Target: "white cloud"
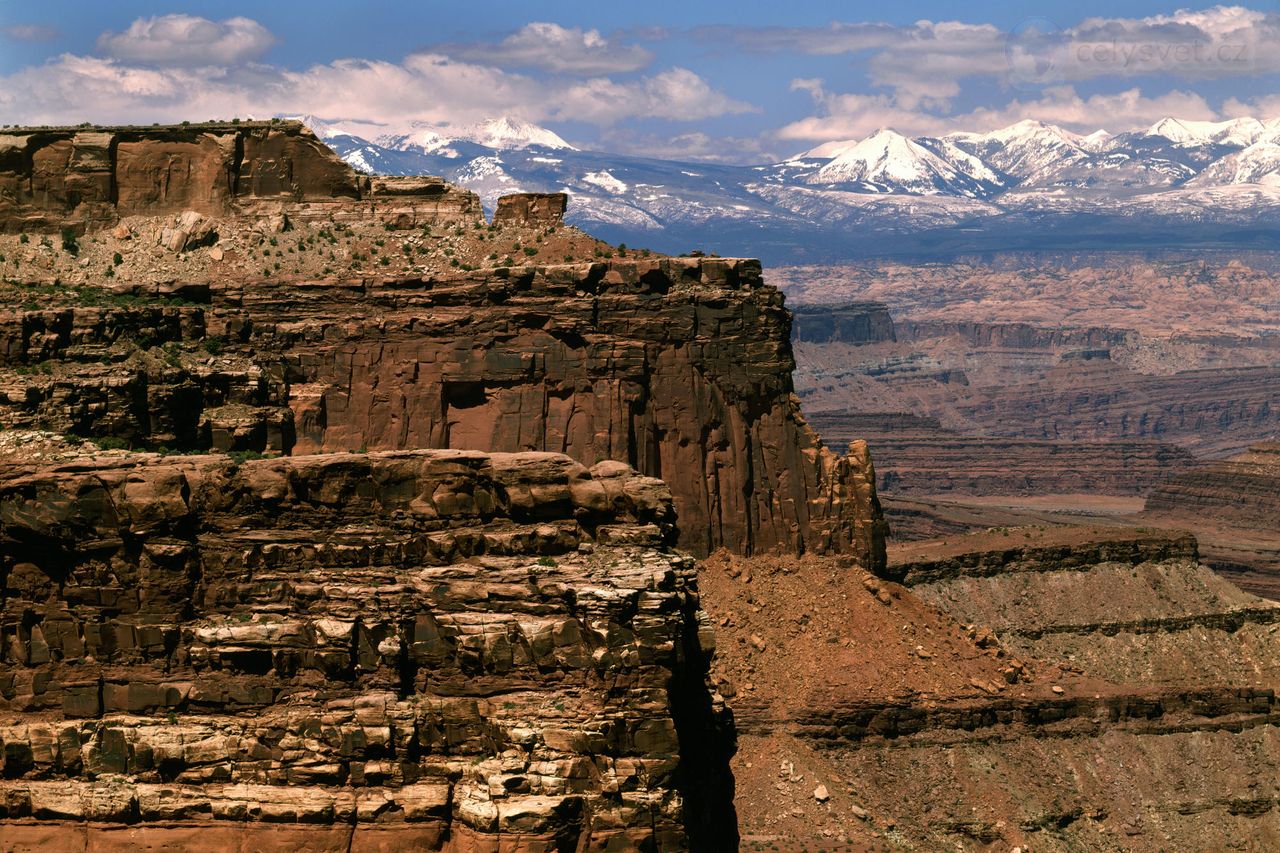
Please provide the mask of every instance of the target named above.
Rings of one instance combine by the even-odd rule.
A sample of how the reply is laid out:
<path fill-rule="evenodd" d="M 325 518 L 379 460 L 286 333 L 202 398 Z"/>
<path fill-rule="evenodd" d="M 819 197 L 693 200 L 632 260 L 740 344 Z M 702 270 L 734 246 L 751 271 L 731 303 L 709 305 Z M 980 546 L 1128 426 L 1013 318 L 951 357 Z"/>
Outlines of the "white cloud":
<path fill-rule="evenodd" d="M 162 65 L 195 66 L 202 65 L 233 65 L 259 58 L 275 43 L 274 35 L 258 22 L 244 17 L 234 17 L 218 22 L 184 14 L 170 14 L 161 16 L 137 19 L 123 32 L 103 32 L 97 40 L 97 49 L 109 57 L 129 62 Z"/>
<path fill-rule="evenodd" d="M 584 80 L 542 80 L 433 53 L 419 53 L 398 62 L 346 59 L 295 70 L 258 65 L 193 67 L 138 65 L 117 60 L 64 54 L 40 66 L 26 68 L 0 79 L 0 113 L 14 121 L 36 124 L 95 122 L 168 122 L 232 116 L 262 116 L 307 113 L 334 120 L 359 120 L 391 126 L 417 121 L 433 124 L 467 124 L 500 114 L 532 122 L 570 120 L 605 126 L 633 117 L 689 121 L 753 109 L 750 105 L 727 97 L 690 70 L 677 68 L 622 82 L 603 77 Z"/>
<path fill-rule="evenodd" d="M 1116 133 L 1148 126 L 1166 116 L 1208 121 L 1222 116 L 1199 93 L 1177 90 L 1149 97 L 1136 87 L 1117 93 L 1080 96 L 1072 86 L 1054 86 L 1031 98 L 1015 99 L 999 107 L 979 108 L 962 114 L 942 113 L 905 107 L 891 95 L 828 93 L 817 80 L 800 80 L 793 87 L 811 93 L 820 113 L 785 125 L 775 133 L 781 140 L 811 142 L 863 137 L 885 126 L 907 135 L 940 135 L 958 130 L 989 131 L 1027 119 L 1037 119 L 1085 134 L 1101 127 Z"/>
<path fill-rule="evenodd" d="M 728 114 L 755 111 L 752 105 L 731 98 L 713 89 L 702 77 L 687 69 L 673 68 L 653 76 L 634 81 L 617 82 L 607 78 L 596 78 L 571 85 L 560 93 L 550 110 L 550 117 L 565 120 L 575 119 L 598 125 L 609 125 L 628 117 L 691 121 Z"/>
<path fill-rule="evenodd" d="M 1102 79 L 1121 79 L 1160 74 L 1195 80 L 1280 72 L 1280 13 L 1259 11 L 1237 6 L 1217 6 L 1199 11 L 1184 10 L 1141 18 L 1089 18 L 1072 27 L 1059 27 L 1044 19 L 1031 19 L 1007 32 L 990 24 L 921 21 L 903 26 L 880 24 L 833 24 L 821 27 L 779 28 L 730 27 L 697 31 L 708 39 L 729 39 L 750 50 L 774 52 L 787 51 L 821 55 L 866 55 L 866 71 L 870 84 L 893 92 L 900 107 L 943 107 L 959 93 L 963 80 L 977 78 L 1034 86 Z"/>
<path fill-rule="evenodd" d="M 457 58 L 508 68 L 536 68 L 554 73 L 593 75 L 638 71 L 648 66 L 653 58 L 652 53 L 639 45 L 622 43 L 604 36 L 596 29 L 566 28 L 554 23 L 533 22 L 512 33 L 496 44 L 441 45 L 432 50 Z"/>

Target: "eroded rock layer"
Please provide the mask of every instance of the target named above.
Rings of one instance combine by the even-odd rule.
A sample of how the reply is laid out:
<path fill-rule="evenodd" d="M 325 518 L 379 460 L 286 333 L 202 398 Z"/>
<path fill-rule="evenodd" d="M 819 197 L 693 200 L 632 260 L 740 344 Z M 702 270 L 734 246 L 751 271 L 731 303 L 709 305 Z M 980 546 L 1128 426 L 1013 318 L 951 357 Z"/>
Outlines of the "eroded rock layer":
<path fill-rule="evenodd" d="M 586 464 L 612 458 L 672 483 L 682 547 L 703 554 L 722 546 L 745 554 L 779 547 L 852 553 L 872 567 L 883 563 L 883 529 L 866 445 L 853 441 L 843 458 L 829 452 L 803 420 L 792 392 L 789 318 L 778 292 L 763 282 L 756 261 L 706 258 L 643 260 L 479 271 L 444 280 L 413 280 L 224 284 L 170 290 L 205 305 L 177 305 L 151 293 L 141 306 L 13 309 L 0 326 L 0 356 L 12 369 L 4 374 L 8 392 L 0 407 L 2 425 L 121 439 L 140 447 L 302 452 L 427 448 L 561 451 Z"/>
<path fill-rule="evenodd" d="M 10 465 L 0 480 L 3 610 L 0 619 L 0 830 L 7 850 L 189 845 L 217 848 L 527 850 L 680 849 L 698 837 L 734 837 L 717 713 L 704 680 L 709 633 L 699 610 L 692 561 L 669 550 L 673 506 L 665 485 L 612 461 L 588 469 L 560 454 L 445 451 L 297 456 L 238 464 L 225 457 L 139 457 L 39 469 Z"/>
<path fill-rule="evenodd" d="M 1275 643 L 1280 607 L 1240 591 L 1198 562 L 1194 538 L 1179 533 L 1034 527 L 990 530 L 984 534 L 891 547 L 889 570 L 903 585 L 848 569 L 832 559 L 716 558 L 706 561 L 700 581 L 704 604 L 719 629 L 713 676 L 733 704 L 740 738 L 734 766 L 745 849 L 1133 851 L 1271 849 L 1280 837 L 1280 658 Z"/>
<path fill-rule="evenodd" d="M 1262 442 L 1231 458 L 1205 464 L 1165 483 L 1148 496 L 1142 516 L 1143 522 L 1174 523 L 1195 530 L 1207 561 L 1243 588 L 1274 600 L 1280 600 L 1280 442 Z"/>
<path fill-rule="evenodd" d="M 880 491 L 897 496 L 955 494 L 966 495 L 1029 495 L 1063 493 L 1088 493 L 1112 495 L 1141 495 L 1168 479 L 1195 466 L 1193 455 L 1176 445 L 1150 441 L 1052 441 L 968 435 L 942 428 L 936 420 L 903 413 L 854 413 L 823 411 L 808 413 L 807 420 L 823 436 L 824 442 L 838 451 L 853 441 L 865 441 L 875 449 Z"/>

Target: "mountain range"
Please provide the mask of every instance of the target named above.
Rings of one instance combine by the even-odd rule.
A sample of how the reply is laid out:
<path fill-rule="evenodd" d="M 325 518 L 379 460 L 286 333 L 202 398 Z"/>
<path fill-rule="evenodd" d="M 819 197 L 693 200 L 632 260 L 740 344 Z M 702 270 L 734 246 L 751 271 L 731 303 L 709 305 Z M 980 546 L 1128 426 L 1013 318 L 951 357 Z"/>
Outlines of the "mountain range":
<path fill-rule="evenodd" d="M 1031 119 L 993 132 L 910 138 L 886 128 L 861 139 L 828 142 L 781 162 L 752 165 L 666 160 L 577 149 L 549 129 L 503 117 L 461 128 L 412 124 L 397 128 L 331 122 L 306 115 L 301 119 L 356 169 L 381 174 L 436 174 L 476 191 L 490 210 L 500 195 L 517 191 L 563 191 L 571 194 L 570 221 L 608 240 L 670 252 L 698 249 L 759 256 L 772 263 L 817 262 L 885 255 L 937 256 L 1008 250 L 1190 249 L 1215 247 L 1270 248 L 1280 240 L 1280 119 L 1203 122 L 1167 118 L 1140 132 L 1079 134 Z"/>

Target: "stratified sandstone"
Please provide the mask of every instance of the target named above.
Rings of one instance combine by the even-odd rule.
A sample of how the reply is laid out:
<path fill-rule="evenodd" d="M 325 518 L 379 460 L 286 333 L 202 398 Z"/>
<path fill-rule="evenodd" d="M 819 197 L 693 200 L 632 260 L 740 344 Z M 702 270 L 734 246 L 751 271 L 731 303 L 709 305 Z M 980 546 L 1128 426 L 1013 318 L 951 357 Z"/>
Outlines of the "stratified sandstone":
<path fill-rule="evenodd" d="M 1235 456 L 1206 464 L 1187 472 L 1156 489 L 1147 497 L 1141 523 L 1174 523 L 1194 530 L 1200 539 L 1206 560 L 1244 589 L 1274 600 L 1280 599 L 1280 442 L 1262 442 Z"/>
<path fill-rule="evenodd" d="M 841 568 L 884 571 L 884 528 L 866 444 L 833 455 L 802 419 L 792 383 L 791 317 L 754 260 L 630 256 L 562 226 L 563 195 L 508 198 L 487 226 L 474 196 L 434 179 L 357 176 L 298 125 L 263 124 L 16 131 L 0 143 L 0 230 L 82 232 L 84 244 L 8 236 L 0 340 L 0 831 L 10 848 L 172 847 L 496 851 L 729 849 L 736 843 L 731 719 L 706 678 L 714 639 L 700 604 L 690 551 L 842 553 Z"/>
<path fill-rule="evenodd" d="M 968 435 L 942 428 L 936 419 L 901 413 L 872 413 L 823 411 L 808 413 L 807 420 L 836 452 L 852 441 L 865 441 L 875 449 L 879 490 L 895 496 L 956 494 L 973 496 L 1071 494 L 1142 495 L 1169 479 L 1192 468 L 1196 459 L 1187 451 L 1175 445 L 1151 441 L 1051 441 Z"/>
<path fill-rule="evenodd" d="M 559 454 L 416 451 L 286 458 L 237 463 L 225 457 L 138 457 L 44 468 L 8 466 L 0 483 L 3 607 L 0 623 L 0 829 L 6 850 L 199 845 L 211 848 L 300 846 L 310 850 L 435 849 L 461 850 L 682 849 L 694 838 L 733 838 L 733 815 L 723 784 L 725 753 L 704 679 L 708 633 L 698 606 L 692 560 L 667 549 L 673 515 L 667 487 L 612 461 L 588 469 Z"/>
<path fill-rule="evenodd" d="M 1186 474 L 1152 493 L 1147 499 L 1146 510 L 1150 513 L 1189 517 L 1210 516 L 1229 526 L 1240 528 L 1274 526 L 1280 517 L 1280 442 L 1263 442 L 1236 456 L 1204 466 Z"/>
<path fill-rule="evenodd" d="M 889 571 L 903 586 L 841 566 L 838 559 L 711 558 L 699 577 L 704 606 L 721 629 L 712 674 L 733 704 L 740 745 L 733 761 L 743 844 L 754 849 L 878 849 L 937 850 L 1136 851 L 1270 849 L 1280 835 L 1280 701 L 1280 658 L 1275 643 L 1280 607 L 1242 592 L 1198 562 L 1194 538 L 1176 533 L 1040 527 L 987 530 L 984 534 L 892 548 Z"/>

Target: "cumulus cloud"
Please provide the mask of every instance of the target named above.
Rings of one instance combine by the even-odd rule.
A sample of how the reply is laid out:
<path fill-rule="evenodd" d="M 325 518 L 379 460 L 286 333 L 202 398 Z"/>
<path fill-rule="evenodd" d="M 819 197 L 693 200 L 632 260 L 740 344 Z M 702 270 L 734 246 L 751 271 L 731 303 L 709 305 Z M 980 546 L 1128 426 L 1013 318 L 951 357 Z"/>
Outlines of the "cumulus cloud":
<path fill-rule="evenodd" d="M 159 65 L 194 66 L 205 65 L 233 65 L 260 58 L 276 41 L 269 30 L 256 21 L 245 17 L 233 17 L 219 22 L 184 14 L 169 14 L 161 16 L 137 19 L 123 32 L 104 32 L 97 40 L 97 49 L 108 57 L 128 62 Z"/>
<path fill-rule="evenodd" d="M 869 83 L 893 93 L 901 107 L 929 106 L 943 107 L 958 94 L 964 79 L 985 78 L 1023 87 L 1162 74 L 1193 81 L 1280 71 L 1280 13 L 1233 6 L 1218 6 L 1199 11 L 1186 10 L 1141 18 L 1090 18 L 1063 28 L 1044 18 L 1029 19 L 1007 31 L 988 24 L 921 21 L 908 25 L 838 23 L 820 27 L 708 28 L 693 31 L 708 39 L 730 40 L 749 50 L 772 52 L 790 51 L 817 55 L 864 55 Z"/>
<path fill-rule="evenodd" d="M 544 80 L 434 53 L 417 53 L 399 62 L 346 59 L 295 70 L 256 64 L 202 67 L 134 64 L 115 59 L 64 54 L 40 66 L 26 68 L 0 80 L 0 113 L 28 123 L 137 122 L 310 113 L 331 120 L 358 120 L 390 126 L 416 121 L 434 124 L 467 124 L 500 114 L 532 122 L 572 120 L 605 127 L 632 117 L 690 121 L 754 109 L 751 105 L 727 97 L 690 70 L 677 68 L 621 82 L 606 78 Z"/>
<path fill-rule="evenodd" d="M 54 27 L 46 25 L 28 23 L 10 25 L 0 28 L 0 32 L 10 40 L 24 42 L 47 42 L 55 40 L 61 33 Z"/>
<path fill-rule="evenodd" d="M 551 107 L 551 118 L 576 119 L 599 125 L 608 125 L 628 117 L 653 118 L 686 121 L 704 119 L 727 114 L 749 112 L 758 109 L 747 103 L 736 100 L 714 89 L 701 77 L 688 69 L 673 68 L 653 76 L 633 81 L 619 82 L 606 78 L 597 78 L 573 84 L 559 93 Z"/>
<path fill-rule="evenodd" d="M 1115 132 L 1146 126 L 1166 116 L 1210 120 L 1254 111 L 1265 116 L 1276 114 L 1280 99 L 1228 102 L 1217 109 L 1185 85 L 1191 81 L 1280 71 L 1280 14 L 1232 6 L 1219 6 L 1200 11 L 1183 11 L 1140 18 L 1090 18 L 1063 29 L 1044 19 L 1032 19 L 1006 32 L 988 24 L 920 21 L 907 26 L 839 24 L 824 27 L 736 29 L 719 33 L 752 50 L 855 55 L 865 67 L 868 83 L 865 91 L 832 92 L 820 80 L 798 79 L 791 86 L 812 96 L 816 113 L 776 130 L 777 139 L 813 142 L 860 137 L 886 126 L 907 134 L 934 135 L 959 130 L 992 130 L 1030 117 L 1084 133 L 1102 127 Z M 975 81 L 1009 99 L 1004 104 L 956 112 L 952 107 L 968 81 Z M 1173 90 L 1150 95 L 1128 81 L 1157 76 L 1183 81 Z M 1121 91 L 1081 96 L 1074 86 L 1107 78 L 1127 87 Z"/>
<path fill-rule="evenodd" d="M 567 28 L 554 23 L 533 22 L 512 33 L 496 44 L 441 45 L 432 50 L 458 58 L 508 68 L 534 68 L 559 74 L 593 75 L 639 71 L 651 63 L 653 56 L 651 52 L 637 44 L 626 44 L 604 36 L 596 29 Z"/>

